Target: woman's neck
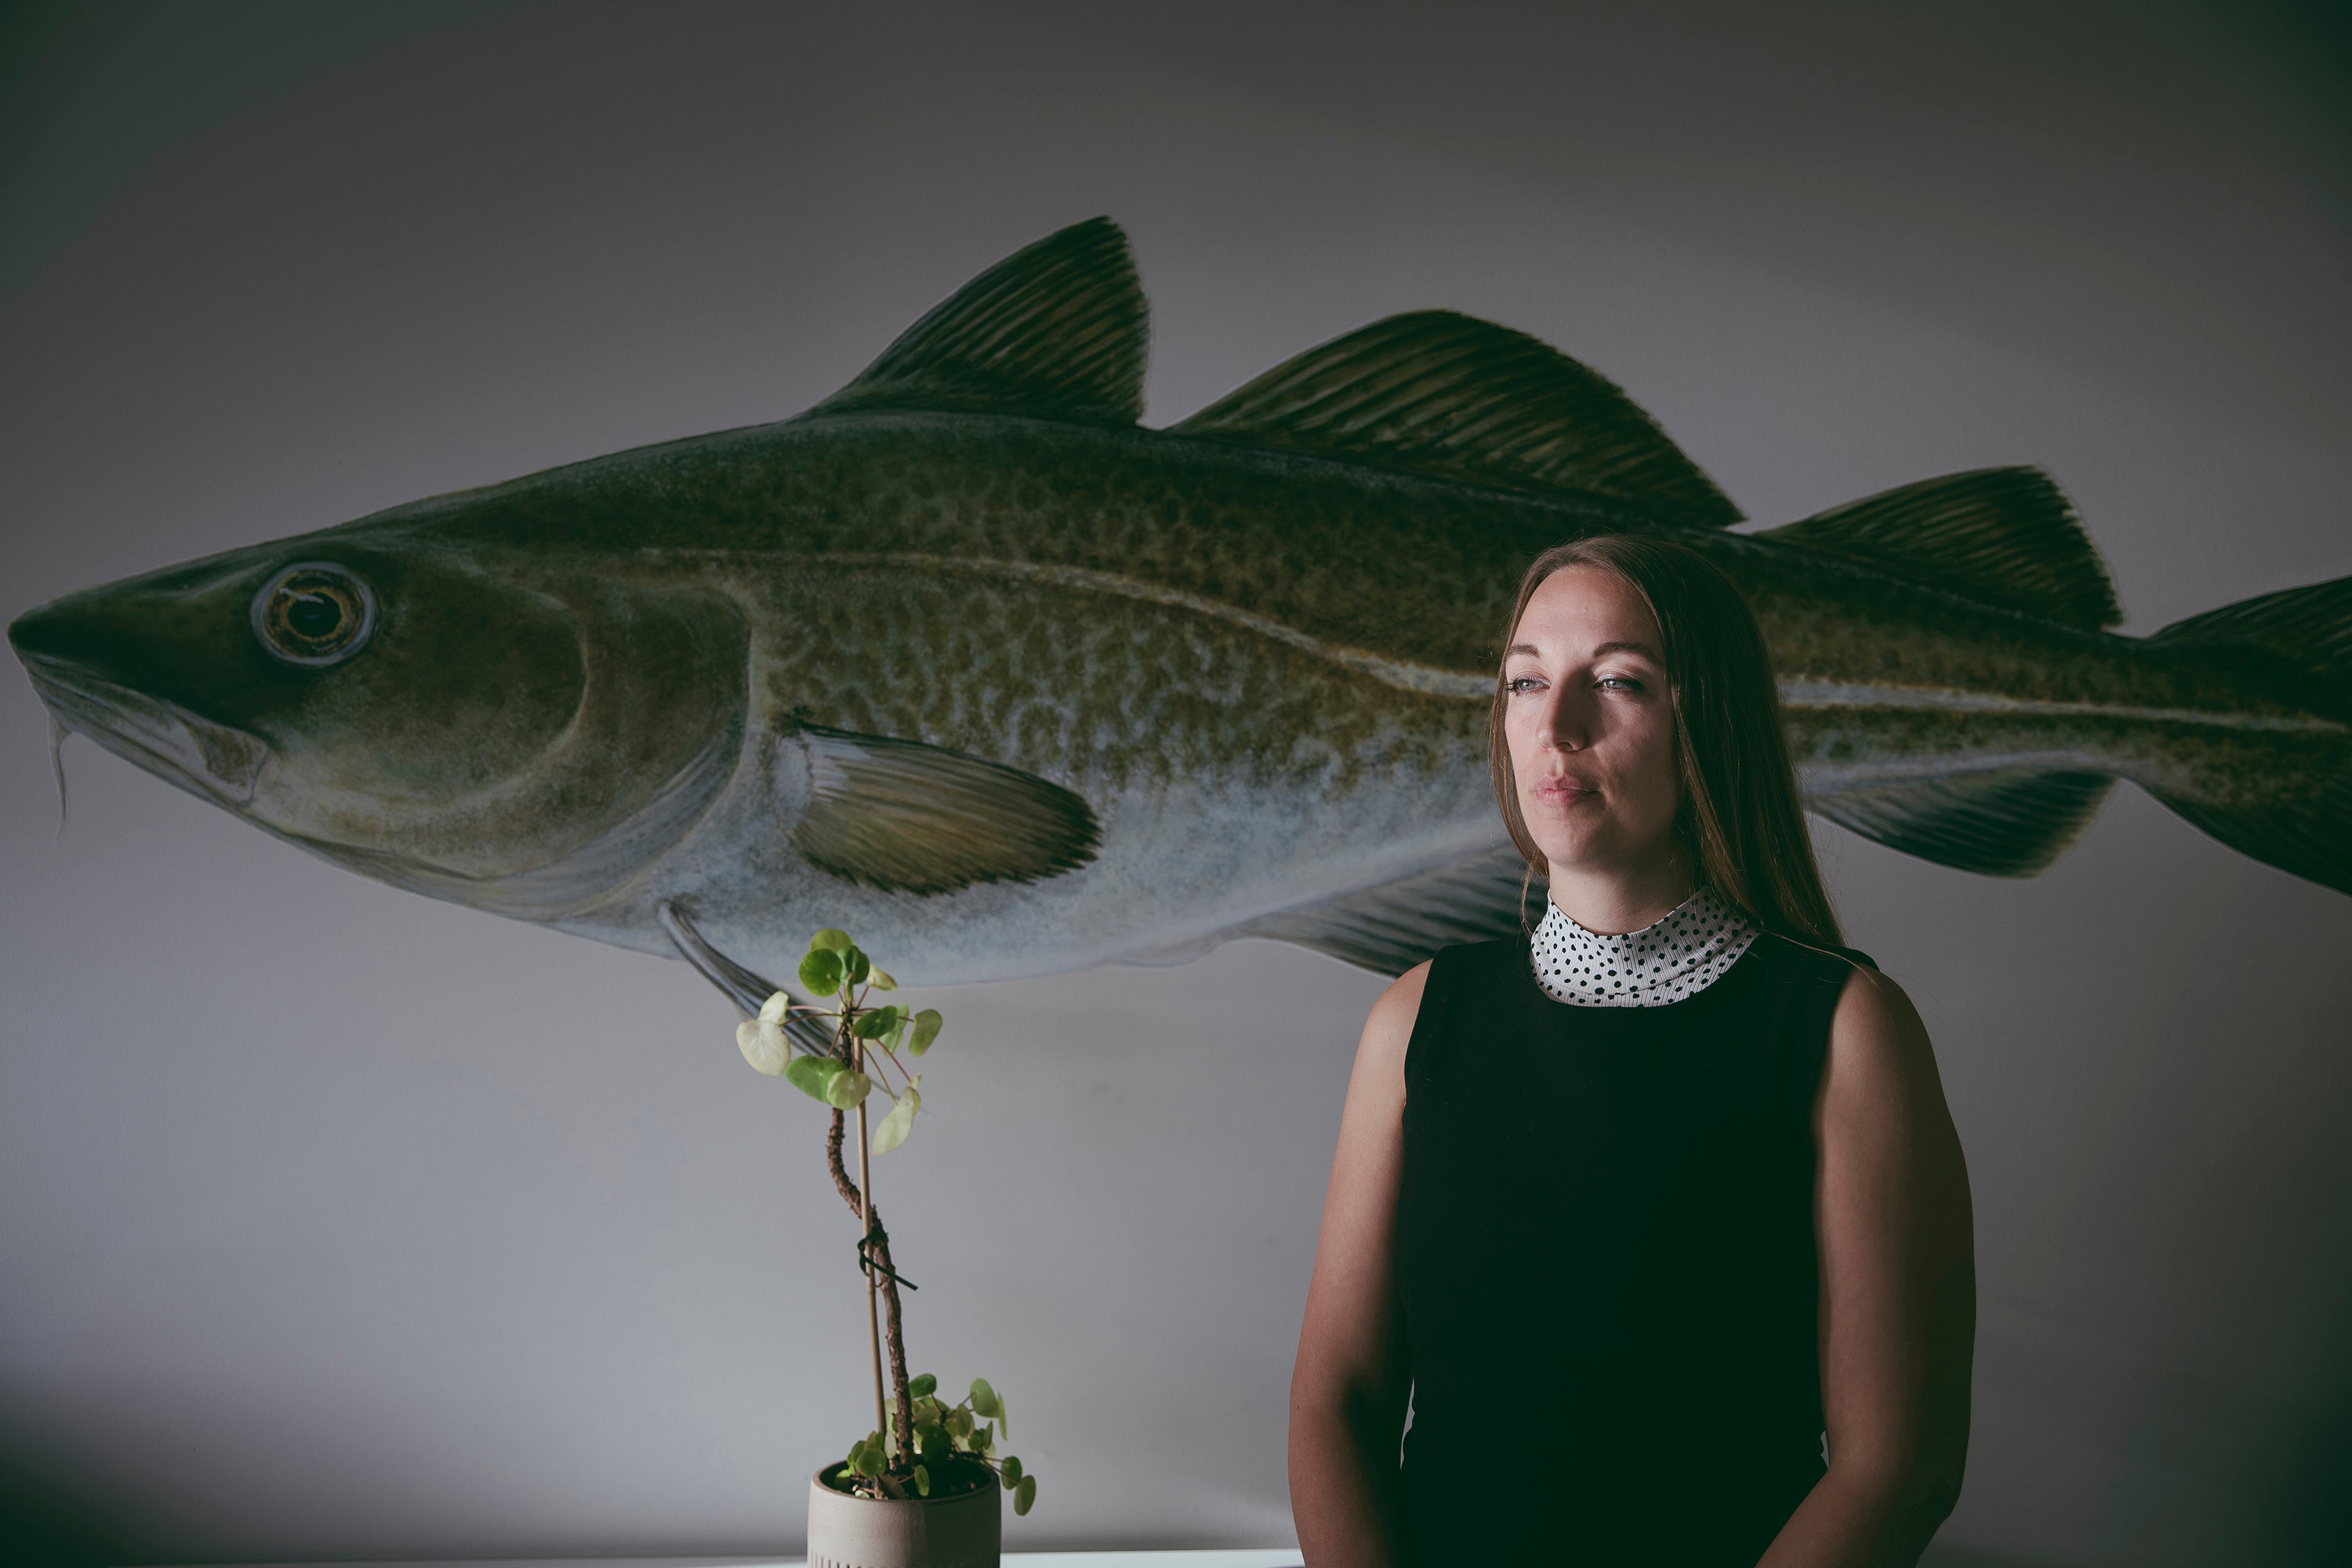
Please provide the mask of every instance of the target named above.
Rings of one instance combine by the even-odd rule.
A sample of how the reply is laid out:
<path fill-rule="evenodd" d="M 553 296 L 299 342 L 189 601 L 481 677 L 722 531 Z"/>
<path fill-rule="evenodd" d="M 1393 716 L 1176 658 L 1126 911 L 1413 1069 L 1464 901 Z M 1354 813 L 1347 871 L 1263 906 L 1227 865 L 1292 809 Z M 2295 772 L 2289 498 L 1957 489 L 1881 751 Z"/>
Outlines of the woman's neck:
<path fill-rule="evenodd" d="M 1595 934 L 1612 935 L 1643 929 L 1658 921 L 1692 896 L 1696 884 L 1684 858 L 1679 853 L 1638 868 L 1553 868 L 1549 882 L 1549 900 L 1578 925 Z"/>

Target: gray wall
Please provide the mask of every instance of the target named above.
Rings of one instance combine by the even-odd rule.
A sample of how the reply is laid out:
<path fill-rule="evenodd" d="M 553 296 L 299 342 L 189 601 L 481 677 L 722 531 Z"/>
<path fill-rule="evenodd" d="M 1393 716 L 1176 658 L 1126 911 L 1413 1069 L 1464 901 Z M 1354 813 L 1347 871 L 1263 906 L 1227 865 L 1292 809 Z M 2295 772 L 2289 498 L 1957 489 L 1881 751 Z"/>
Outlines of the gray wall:
<path fill-rule="evenodd" d="M 1534 331 L 1618 378 L 1761 523 L 1941 471 L 2008 461 L 2046 464 L 2079 504 L 2138 632 L 2232 598 L 2352 572 L 2352 330 L 2342 38 L 2290 12 L 2135 6 L 1882 8 L 1446 6 L 38 6 L 16 14 L 0 82 L 0 616 L 104 579 L 621 447 L 786 416 L 837 386 L 925 307 L 1016 245 L 1100 211 L 1129 226 L 1157 312 L 1150 422 L 1175 419 L 1284 355 L 1388 310 L 1450 305 Z M 727 1006 L 685 969 L 391 891 L 307 858 L 77 742 L 61 837 L 40 709 L 17 677 L 0 683 L 0 1465 L 15 1526 L 116 1560 L 780 1550 L 796 1542 L 806 1473 L 864 1427 L 861 1308 L 845 1223 L 824 1189 L 814 1110 L 738 1060 Z M 2074 850 L 2036 881 L 1972 879 L 1818 830 L 1850 935 L 1911 989 L 1932 1029 L 1974 1179 L 1981 1290 L 1975 1434 L 1966 1495 L 1933 1561 L 2024 1564 L 2319 1561 L 2352 1459 L 2352 900 L 2243 860 L 2125 787 Z M 920 1364 L 999 1382 L 1044 1492 L 1020 1545 L 1284 1542 L 1283 1394 L 1351 1043 L 1380 982 L 1301 951 L 1244 942 L 1189 965 L 949 993 L 927 1132 L 887 1174 Z"/>

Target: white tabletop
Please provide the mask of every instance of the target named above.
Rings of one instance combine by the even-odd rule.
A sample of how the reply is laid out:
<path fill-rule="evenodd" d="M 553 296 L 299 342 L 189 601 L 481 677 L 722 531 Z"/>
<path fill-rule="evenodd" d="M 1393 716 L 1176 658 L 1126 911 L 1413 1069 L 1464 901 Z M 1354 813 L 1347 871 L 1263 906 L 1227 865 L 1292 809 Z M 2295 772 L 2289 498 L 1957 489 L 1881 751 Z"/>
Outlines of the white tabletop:
<path fill-rule="evenodd" d="M 1001 1560 L 1006 1568 L 1300 1568 L 1303 1560 L 1297 1547 L 1283 1548 L 1155 1551 L 1122 1551 L 1005 1553 Z M 456 1561 L 244 1563 L 234 1568 L 805 1568 L 804 1558 L 739 1557 L 482 1559 Z"/>

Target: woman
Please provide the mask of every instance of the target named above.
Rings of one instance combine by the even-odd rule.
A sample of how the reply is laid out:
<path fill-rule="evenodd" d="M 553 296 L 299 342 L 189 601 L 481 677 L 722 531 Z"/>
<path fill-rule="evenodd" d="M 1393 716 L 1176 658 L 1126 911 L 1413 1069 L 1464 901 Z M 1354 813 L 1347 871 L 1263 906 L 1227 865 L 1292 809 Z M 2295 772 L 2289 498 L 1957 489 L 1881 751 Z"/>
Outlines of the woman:
<path fill-rule="evenodd" d="M 1526 574 L 1509 627 L 1489 734 L 1497 800 L 1515 842 L 1550 890 L 1532 936 L 1448 949 L 1391 984 L 1366 1023 L 1349 1089 L 1292 1387 L 1289 1470 L 1296 1522 L 1309 1568 L 1469 1563 L 1764 1564 L 1768 1568 L 1913 1563 L 1958 1499 L 1967 1437 L 1974 1315 L 1972 1224 L 1965 1168 L 1925 1030 L 1903 992 L 1839 939 L 1801 819 L 1762 637 L 1735 584 L 1694 550 L 1641 536 L 1601 536 L 1550 550 Z"/>

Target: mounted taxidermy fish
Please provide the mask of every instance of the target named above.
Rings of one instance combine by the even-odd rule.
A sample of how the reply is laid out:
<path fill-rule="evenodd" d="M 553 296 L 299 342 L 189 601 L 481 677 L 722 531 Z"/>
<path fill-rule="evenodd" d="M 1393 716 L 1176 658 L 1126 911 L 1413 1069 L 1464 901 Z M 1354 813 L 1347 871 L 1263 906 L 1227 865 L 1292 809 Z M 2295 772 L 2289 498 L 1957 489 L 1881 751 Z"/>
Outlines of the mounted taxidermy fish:
<path fill-rule="evenodd" d="M 641 951 L 681 952 L 752 1006 L 820 924 L 855 929 L 926 984 L 1185 957 L 1235 936 L 1276 937 L 1393 973 L 1444 945 L 1515 928 L 1521 879 L 1489 794 L 1483 742 L 1503 622 L 1525 563 L 1550 543 L 1595 531 L 1653 530 L 1702 549 L 1747 590 L 1771 645 L 1802 787 L 1816 812 L 1895 849 L 1979 873 L 2032 875 L 2071 842 L 2120 776 L 2247 856 L 2352 892 L 2352 578 L 2269 595 L 2127 639 L 2104 566 L 2050 479 L 2022 467 L 1937 478 L 1760 533 L 1614 384 L 1524 334 L 1442 310 L 1396 316 L 1307 352 L 1171 428 L 1140 428 L 1148 310 L 1121 231 L 1096 219 L 1010 257 L 926 316 L 845 389 L 794 419 L 608 456 L 75 594 L 16 620 L 9 637 L 58 723 L 308 851 L 395 886 Z"/>

